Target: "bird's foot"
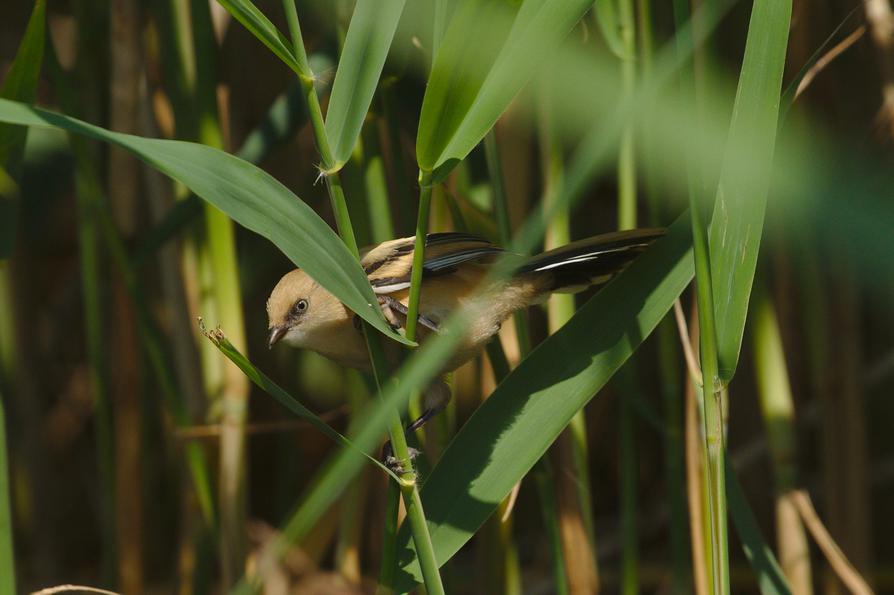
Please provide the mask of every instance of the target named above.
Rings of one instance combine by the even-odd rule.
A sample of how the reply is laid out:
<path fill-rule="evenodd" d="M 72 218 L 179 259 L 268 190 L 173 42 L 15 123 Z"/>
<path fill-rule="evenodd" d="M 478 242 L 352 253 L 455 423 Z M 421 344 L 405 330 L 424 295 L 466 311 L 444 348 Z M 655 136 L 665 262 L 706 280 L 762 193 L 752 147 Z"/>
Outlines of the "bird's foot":
<path fill-rule="evenodd" d="M 389 439 L 383 447 L 382 458 L 384 465 L 390 469 L 395 473 L 400 475 L 413 469 L 405 469 L 401 460 L 401 459 L 394 455 L 391 442 Z M 419 450 L 408 446 L 409 463 L 412 468 L 412 462 L 419 456 L 420 452 Z"/>

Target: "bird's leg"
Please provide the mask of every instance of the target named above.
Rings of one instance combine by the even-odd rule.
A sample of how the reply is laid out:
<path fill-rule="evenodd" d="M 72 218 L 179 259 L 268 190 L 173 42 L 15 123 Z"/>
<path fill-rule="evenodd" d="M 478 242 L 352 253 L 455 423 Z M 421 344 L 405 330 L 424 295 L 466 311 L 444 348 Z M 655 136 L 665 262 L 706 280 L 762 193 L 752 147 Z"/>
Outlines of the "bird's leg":
<path fill-rule="evenodd" d="M 449 387 L 443 379 L 438 379 L 430 384 L 423 393 L 423 412 L 417 419 L 408 425 L 406 432 L 410 433 L 421 427 L 429 420 L 442 411 L 446 407 L 450 400 L 451 396 L 451 392 Z"/>
<path fill-rule="evenodd" d="M 379 295 L 378 300 L 386 319 L 394 328 L 398 328 L 400 325 L 398 314 L 402 316 L 405 321 L 408 313 L 408 307 L 399 301 L 392 297 L 387 295 Z M 424 327 L 435 332 L 439 332 L 439 325 L 421 313 L 417 315 L 417 322 Z"/>
<path fill-rule="evenodd" d="M 386 466 L 399 475 L 406 471 L 403 467 L 401 460 L 398 457 L 394 456 L 392 445 L 390 439 L 384 443 L 381 459 Z M 409 461 L 412 462 L 420 453 L 420 451 L 412 447 L 408 447 L 408 451 Z"/>
<path fill-rule="evenodd" d="M 428 421 L 444 409 L 449 402 L 451 397 L 450 388 L 443 379 L 437 379 L 430 384 L 423 393 L 423 413 L 406 427 L 405 433 L 408 437 L 417 429 L 421 427 Z M 390 439 L 383 446 L 382 457 L 383 463 L 398 474 L 404 471 L 400 460 L 394 454 Z M 420 453 L 417 449 L 410 447 L 409 452 L 410 462 Z"/>

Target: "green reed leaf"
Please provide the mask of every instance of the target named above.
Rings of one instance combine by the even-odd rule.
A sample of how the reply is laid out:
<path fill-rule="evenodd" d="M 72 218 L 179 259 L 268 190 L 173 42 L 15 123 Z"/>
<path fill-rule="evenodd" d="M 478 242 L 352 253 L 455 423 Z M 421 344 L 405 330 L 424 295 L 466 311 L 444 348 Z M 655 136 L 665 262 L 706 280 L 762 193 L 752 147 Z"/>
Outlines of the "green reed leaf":
<path fill-rule="evenodd" d="M 342 54 L 338 66 L 325 119 L 325 128 L 336 163 L 343 164 L 348 160 L 357 141 L 376 88 L 406 0 L 358 0 L 348 29 Z"/>
<path fill-rule="evenodd" d="M 729 382 L 736 370 L 760 244 L 774 155 L 782 80 L 792 7 L 791 0 L 756 0 L 752 10 L 744 58 L 735 101 L 726 153 L 719 183 L 710 232 L 710 259 L 715 309 L 719 372 L 722 382 Z M 750 164 L 747 168 L 740 167 L 742 163 Z"/>
<path fill-rule="evenodd" d="M 550 49 L 556 47 L 593 3 L 587 0 L 569 0 L 561 2 L 546 0 L 525 0 L 513 15 L 512 3 L 492 0 L 464 0 L 456 8 L 434 62 L 422 107 L 417 138 L 417 160 L 421 169 L 435 172 L 435 182 L 441 179 L 480 142 L 541 63 L 550 56 Z"/>
<path fill-rule="evenodd" d="M 689 226 L 685 216 L 670 228 L 665 236 L 577 312 L 570 322 L 536 348 L 473 414 L 448 447 L 422 488 L 423 502 L 439 564 L 445 563 L 468 541 L 517 482 L 527 474 L 574 416 L 606 383 L 662 319 L 693 276 Z M 408 589 L 422 578 L 411 547 L 408 530 L 401 530 L 402 571 L 397 583 L 399 589 Z"/>
<path fill-rule="evenodd" d="M 383 316 L 365 274 L 357 261 L 327 224 L 307 205 L 274 178 L 259 168 L 228 153 L 198 143 L 147 138 L 113 132 L 72 118 L 16 102 L 0 100 L 0 121 L 22 125 L 58 128 L 114 144 L 134 154 L 151 166 L 188 187 L 193 192 L 222 211 L 238 223 L 270 240 L 294 262 L 353 311 L 390 337 L 403 343 L 409 343 L 390 327 Z"/>

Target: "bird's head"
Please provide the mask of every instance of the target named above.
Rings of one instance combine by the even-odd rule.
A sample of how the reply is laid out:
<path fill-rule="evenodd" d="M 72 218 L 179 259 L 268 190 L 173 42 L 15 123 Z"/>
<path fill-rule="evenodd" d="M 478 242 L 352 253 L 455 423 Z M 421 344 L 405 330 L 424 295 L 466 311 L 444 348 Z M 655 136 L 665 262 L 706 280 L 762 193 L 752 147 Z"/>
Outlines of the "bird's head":
<path fill-rule="evenodd" d="M 295 347 L 314 348 L 318 342 L 325 339 L 328 332 L 335 325 L 342 323 L 349 314 L 341 302 L 300 269 L 296 269 L 283 276 L 274 288 L 267 302 L 268 326 L 268 348 L 281 340 Z"/>

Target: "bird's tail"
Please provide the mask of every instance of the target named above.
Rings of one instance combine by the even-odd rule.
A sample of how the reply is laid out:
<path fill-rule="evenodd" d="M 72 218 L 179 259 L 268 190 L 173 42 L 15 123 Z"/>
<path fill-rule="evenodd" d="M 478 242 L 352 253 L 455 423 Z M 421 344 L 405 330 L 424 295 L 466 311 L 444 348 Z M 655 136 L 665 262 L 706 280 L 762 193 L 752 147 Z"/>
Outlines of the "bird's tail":
<path fill-rule="evenodd" d="M 572 293 L 594 285 L 606 282 L 626 267 L 653 242 L 664 235 L 664 229 L 636 229 L 605 234 L 577 241 L 533 257 L 518 269 L 518 274 L 536 274 L 549 275 L 550 279 L 549 291 Z"/>

